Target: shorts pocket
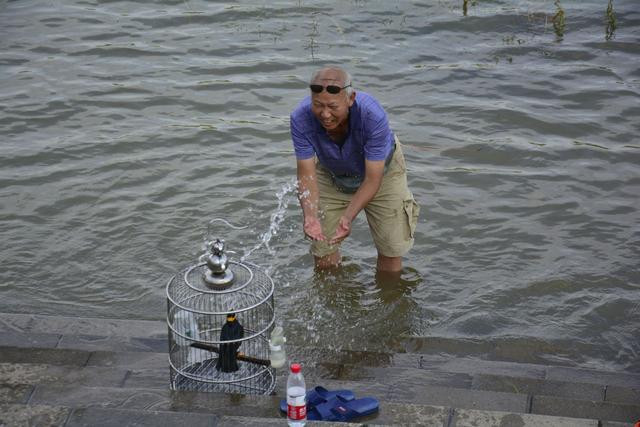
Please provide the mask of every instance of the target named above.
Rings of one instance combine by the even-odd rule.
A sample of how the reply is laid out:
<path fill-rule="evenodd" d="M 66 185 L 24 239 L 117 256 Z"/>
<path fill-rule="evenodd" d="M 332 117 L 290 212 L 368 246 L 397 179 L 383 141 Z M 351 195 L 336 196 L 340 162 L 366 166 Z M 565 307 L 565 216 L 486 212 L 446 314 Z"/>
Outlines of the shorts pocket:
<path fill-rule="evenodd" d="M 418 220 L 420 208 L 417 202 L 413 199 L 403 200 L 403 205 L 409 231 L 409 238 L 414 238 L 414 235 Z"/>

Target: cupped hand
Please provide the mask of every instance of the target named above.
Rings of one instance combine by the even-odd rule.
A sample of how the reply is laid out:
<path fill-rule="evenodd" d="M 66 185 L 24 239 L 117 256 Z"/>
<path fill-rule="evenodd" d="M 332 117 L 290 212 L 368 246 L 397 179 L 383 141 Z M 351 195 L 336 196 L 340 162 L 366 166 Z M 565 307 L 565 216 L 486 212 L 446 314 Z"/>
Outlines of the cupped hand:
<path fill-rule="evenodd" d="M 329 242 L 332 245 L 339 243 L 346 238 L 350 234 L 351 230 L 351 220 L 343 216 L 341 217 L 337 226 L 336 231 L 334 235 Z"/>
<path fill-rule="evenodd" d="M 320 221 L 316 218 L 305 218 L 304 225 L 304 231 L 305 235 L 312 240 L 323 241 L 327 240 L 326 236 L 324 235 Z"/>

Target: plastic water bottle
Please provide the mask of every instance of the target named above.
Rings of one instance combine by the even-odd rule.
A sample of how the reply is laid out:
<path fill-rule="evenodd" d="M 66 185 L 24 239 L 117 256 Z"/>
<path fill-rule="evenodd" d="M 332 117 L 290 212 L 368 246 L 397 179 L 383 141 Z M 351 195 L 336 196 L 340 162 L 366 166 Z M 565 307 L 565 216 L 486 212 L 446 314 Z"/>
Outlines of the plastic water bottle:
<path fill-rule="evenodd" d="M 284 347 L 284 343 L 286 342 L 286 337 L 283 336 L 283 328 L 280 326 L 276 326 L 272 332 L 271 337 L 269 341 L 270 355 L 270 360 L 272 368 L 280 368 L 284 366 L 286 361 L 286 355 Z"/>
<path fill-rule="evenodd" d="M 287 380 L 287 403 L 288 409 L 287 414 L 289 427 L 303 427 L 306 422 L 306 390 L 304 378 L 301 372 L 301 364 L 295 363 L 290 366 L 290 373 Z"/>

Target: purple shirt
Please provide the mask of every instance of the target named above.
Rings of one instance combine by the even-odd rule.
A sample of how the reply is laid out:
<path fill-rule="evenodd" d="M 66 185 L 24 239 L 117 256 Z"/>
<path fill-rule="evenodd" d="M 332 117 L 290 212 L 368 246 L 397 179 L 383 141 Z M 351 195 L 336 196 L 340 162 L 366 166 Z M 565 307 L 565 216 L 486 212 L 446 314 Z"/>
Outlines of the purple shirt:
<path fill-rule="evenodd" d="M 291 114 L 290 121 L 292 138 L 297 160 L 311 159 L 316 154 L 321 165 L 329 169 L 338 175 L 356 175 L 363 176 L 365 172 L 365 160 L 379 161 L 386 159 L 394 143 L 394 136 L 389 126 L 387 115 L 376 99 L 364 92 L 356 92 L 356 98 L 349 110 L 349 130 L 343 145 L 341 146 L 330 139 L 326 131 L 311 111 L 311 100 L 310 95 L 303 99 Z"/>

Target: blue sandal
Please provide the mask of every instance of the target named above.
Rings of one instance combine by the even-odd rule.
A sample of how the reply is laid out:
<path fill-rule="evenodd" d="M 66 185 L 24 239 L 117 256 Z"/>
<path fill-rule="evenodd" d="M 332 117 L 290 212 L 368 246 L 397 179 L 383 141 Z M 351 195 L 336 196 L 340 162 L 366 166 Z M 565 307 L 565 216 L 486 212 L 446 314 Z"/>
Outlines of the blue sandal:
<path fill-rule="evenodd" d="M 306 394 L 307 410 L 308 413 L 312 411 L 315 407 L 329 402 L 339 397 L 345 401 L 350 401 L 355 399 L 355 394 L 350 390 L 345 389 L 341 390 L 330 391 L 320 385 L 315 388 L 308 390 Z M 280 401 L 280 408 L 281 412 L 286 413 L 287 411 L 287 403 L 285 398 Z"/>
<path fill-rule="evenodd" d="M 344 400 L 337 396 L 333 403 L 331 410 L 333 416 L 332 419 L 325 419 L 328 421 L 340 421 L 345 422 L 378 412 L 379 408 L 379 403 L 377 399 L 369 397 L 348 401 Z"/>

